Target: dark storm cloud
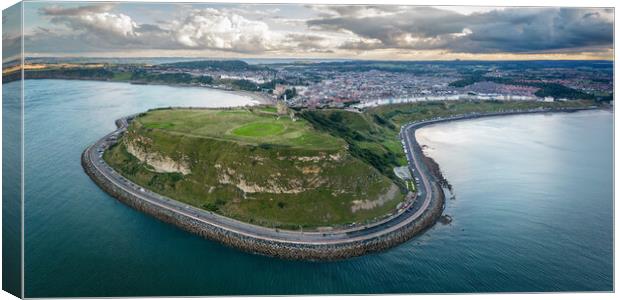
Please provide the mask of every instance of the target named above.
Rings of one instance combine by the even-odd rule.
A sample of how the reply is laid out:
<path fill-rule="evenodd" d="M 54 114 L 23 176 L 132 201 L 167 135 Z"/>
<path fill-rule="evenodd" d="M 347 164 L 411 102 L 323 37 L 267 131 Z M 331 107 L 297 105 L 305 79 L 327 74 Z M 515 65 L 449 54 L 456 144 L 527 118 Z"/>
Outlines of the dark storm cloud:
<path fill-rule="evenodd" d="M 306 23 L 311 29 L 329 31 L 349 31 L 360 37 L 360 41 L 343 43 L 342 48 L 357 50 L 392 48 L 427 50 L 432 49 L 444 49 L 456 52 L 487 53 L 494 52 L 526 52 L 589 47 L 611 47 L 613 42 L 613 10 L 607 9 L 553 8 L 513 8 L 469 15 L 428 7 L 415 7 L 385 10 L 380 7 L 355 7 L 350 9 L 342 8 L 328 10 L 332 13 L 323 13 L 323 18 L 311 19 Z"/>
<path fill-rule="evenodd" d="M 549 9 L 511 9 L 503 11 L 494 11 L 478 16 L 477 24 L 472 24 L 469 28 L 473 33 L 463 38 L 464 42 L 460 48 L 465 51 L 478 52 L 498 51 L 519 52 L 539 51 L 591 47 L 612 47 L 613 41 L 613 23 L 610 17 L 614 11 L 604 10 L 565 8 L 551 8 Z M 452 41 L 451 46 L 458 48 L 459 39 Z"/>
<path fill-rule="evenodd" d="M 468 17 L 454 12 L 428 7 L 413 7 L 396 9 L 392 7 L 372 6 L 367 7 L 355 6 L 353 7 L 329 7 L 331 11 L 338 12 L 338 16 L 308 20 L 307 25 L 311 28 L 332 31 L 344 30 L 352 32 L 364 38 L 379 39 L 388 46 L 394 46 L 400 43 L 399 38 L 407 34 L 422 37 L 434 36 L 451 33 L 457 33 L 463 31 L 463 25 Z"/>

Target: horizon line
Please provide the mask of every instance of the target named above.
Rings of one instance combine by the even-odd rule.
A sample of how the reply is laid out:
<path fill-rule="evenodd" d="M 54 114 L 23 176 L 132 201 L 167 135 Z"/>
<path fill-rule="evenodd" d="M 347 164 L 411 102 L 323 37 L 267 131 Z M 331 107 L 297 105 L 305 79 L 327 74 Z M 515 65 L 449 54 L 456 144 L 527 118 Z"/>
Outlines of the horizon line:
<path fill-rule="evenodd" d="M 504 61 L 507 62 L 530 61 L 602 61 L 615 62 L 614 58 L 604 59 L 606 58 L 584 58 L 580 59 L 560 58 L 556 59 L 552 58 L 540 59 L 469 59 L 471 58 L 455 59 L 383 59 L 377 58 L 373 59 L 363 58 L 332 58 L 310 57 L 209 57 L 187 56 L 24 56 L 24 60 L 31 59 L 44 59 L 48 58 L 59 59 L 174 59 L 213 60 L 221 61 L 230 60 L 296 60 L 300 61 L 309 60 L 331 60 L 354 61 L 388 61 L 411 62 L 453 62 L 464 61 L 477 62 L 475 61 L 484 62 Z M 19 60 L 21 58 L 16 58 L 7 61 Z"/>

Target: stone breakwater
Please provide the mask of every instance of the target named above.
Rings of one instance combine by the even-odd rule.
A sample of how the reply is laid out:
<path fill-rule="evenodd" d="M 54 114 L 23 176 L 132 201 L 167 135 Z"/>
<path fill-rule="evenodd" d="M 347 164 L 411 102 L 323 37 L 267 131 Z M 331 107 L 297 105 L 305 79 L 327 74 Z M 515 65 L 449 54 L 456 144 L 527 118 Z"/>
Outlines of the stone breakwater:
<path fill-rule="evenodd" d="M 402 243 L 435 224 L 441 216 L 445 203 L 445 196 L 441 185 L 442 179 L 437 176 L 441 173 L 437 164 L 431 159 L 425 156 L 414 137 L 413 150 L 421 159 L 429 174 L 425 174 L 429 179 L 431 199 L 427 208 L 414 220 L 378 235 L 368 234 L 367 238 L 348 240 L 313 243 L 308 242 L 266 238 L 225 229 L 198 218 L 194 218 L 174 210 L 158 205 L 136 196 L 117 186 L 99 171 L 88 157 L 89 151 L 93 151 L 92 147 L 87 148 L 82 155 L 82 165 L 87 174 L 105 191 L 127 205 L 155 217 L 160 220 L 177 226 L 187 231 L 208 239 L 217 241 L 225 245 L 253 253 L 286 259 L 309 260 L 338 260 L 362 255 L 387 249 Z M 535 113 L 560 112 L 573 112 L 585 109 L 537 109 L 537 110 L 476 114 L 423 121 L 414 126 L 416 130 L 424 126 L 441 122 L 470 119 L 482 117 Z M 117 120 L 116 124 L 120 128 L 127 125 L 128 118 Z"/>
<path fill-rule="evenodd" d="M 217 241 L 225 245 L 248 252 L 286 259 L 303 260 L 338 260 L 362 255 L 387 249 L 402 243 L 431 226 L 437 221 L 443 211 L 444 197 L 442 189 L 433 181 L 432 186 L 434 197 L 426 211 L 414 221 L 399 228 L 383 235 L 357 241 L 337 243 L 316 244 L 299 242 L 277 241 L 258 238 L 223 229 L 213 225 L 161 207 L 139 198 L 118 187 L 111 182 L 97 170 L 87 156 L 88 148 L 82 155 L 82 165 L 85 171 L 99 187 L 120 201 L 133 208 L 148 214 L 160 220 L 177 226 L 187 231 L 205 238 Z"/>

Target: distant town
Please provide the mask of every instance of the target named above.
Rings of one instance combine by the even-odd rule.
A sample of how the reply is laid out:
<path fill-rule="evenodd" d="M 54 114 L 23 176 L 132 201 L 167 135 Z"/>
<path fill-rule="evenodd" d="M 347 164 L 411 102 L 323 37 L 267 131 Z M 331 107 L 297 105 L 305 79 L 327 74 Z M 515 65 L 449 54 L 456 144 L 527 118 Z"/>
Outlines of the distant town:
<path fill-rule="evenodd" d="M 613 102 L 613 61 L 393 61 L 294 61 L 247 62 L 240 60 L 187 60 L 158 62 L 154 59 L 113 61 L 107 59 L 29 58 L 24 67 L 26 78 L 88 79 L 114 81 L 125 81 L 135 84 L 170 84 L 187 85 L 252 92 L 274 100 L 281 100 L 291 107 L 360 109 L 382 105 L 423 101 L 469 100 L 526 101 L 546 101 L 591 100 Z M 3 81 L 11 81 L 18 78 L 19 64 L 13 67 L 5 65 Z"/>

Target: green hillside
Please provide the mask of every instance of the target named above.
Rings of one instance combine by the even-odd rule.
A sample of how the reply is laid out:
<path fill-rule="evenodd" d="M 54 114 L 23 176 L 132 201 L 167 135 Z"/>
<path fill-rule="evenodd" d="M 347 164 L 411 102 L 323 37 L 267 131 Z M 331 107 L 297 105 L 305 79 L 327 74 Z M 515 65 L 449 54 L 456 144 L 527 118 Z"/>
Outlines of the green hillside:
<path fill-rule="evenodd" d="M 265 226 L 291 229 L 333 226 L 369 221 L 391 212 L 403 198 L 403 184 L 389 177 L 366 160 L 351 153 L 349 143 L 342 137 L 319 129 L 304 118 L 292 118 L 288 115 L 279 116 L 270 108 L 257 108 L 248 109 L 167 109 L 150 111 L 136 118 L 118 144 L 105 153 L 104 160 L 131 180 L 154 191 L 203 209 L 244 221 Z"/>
<path fill-rule="evenodd" d="M 109 164 L 133 181 L 152 190 L 191 205 L 244 221 L 265 226 L 291 229 L 331 226 L 368 222 L 392 212 L 402 199 L 408 186 L 394 175 L 393 168 L 407 164 L 398 135 L 400 126 L 412 121 L 475 112 L 492 112 L 538 108 L 574 108 L 592 106 L 593 101 L 546 102 L 446 101 L 402 104 L 378 107 L 359 112 L 332 109 L 302 110 L 292 115 L 278 115 L 273 107 L 257 107 L 245 109 L 170 109 L 152 110 L 138 117 L 118 144 L 105 153 L 104 158 Z"/>

